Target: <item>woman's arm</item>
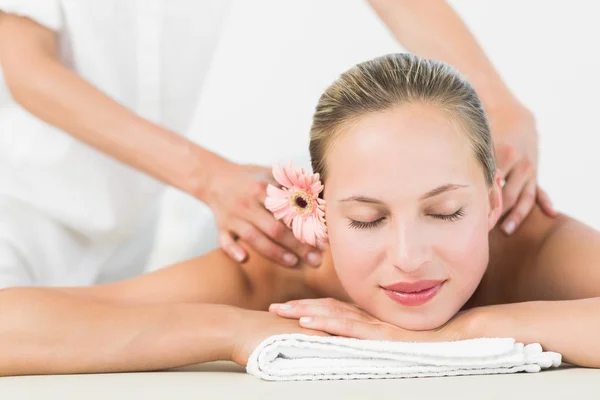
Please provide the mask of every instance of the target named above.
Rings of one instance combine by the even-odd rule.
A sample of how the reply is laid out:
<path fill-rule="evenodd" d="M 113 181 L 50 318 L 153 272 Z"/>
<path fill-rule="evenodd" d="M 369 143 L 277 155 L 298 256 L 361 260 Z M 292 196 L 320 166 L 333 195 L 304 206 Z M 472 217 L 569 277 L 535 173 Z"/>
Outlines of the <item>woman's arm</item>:
<path fill-rule="evenodd" d="M 28 288 L 12 288 L 0 290 L 0 376 L 11 375 L 133 371 L 162 369 L 206 361 L 230 359 L 233 336 L 239 330 L 234 307 L 214 305 L 189 304 L 127 305 L 85 300 L 57 291 Z"/>
<path fill-rule="evenodd" d="M 534 301 L 510 304 L 495 305 L 475 308 L 466 312 L 466 316 L 473 321 L 465 325 L 469 328 L 466 334 L 470 337 L 511 337 L 522 343 L 540 343 L 545 350 L 561 353 L 565 362 L 583 367 L 600 368 L 600 337 L 598 333 L 600 329 L 600 297 L 586 299 L 555 301 Z"/>
<path fill-rule="evenodd" d="M 225 161 L 180 136 L 145 120 L 107 96 L 62 64 L 58 55 L 56 33 L 24 17 L 0 13 L 0 59 L 8 88 L 16 101 L 37 117 L 118 160 L 150 175 L 159 180 L 201 198 L 201 188 L 207 187 L 210 173 Z"/>
<path fill-rule="evenodd" d="M 268 313 L 243 309 L 266 310 L 271 303 L 313 296 L 303 275 L 314 268 L 304 266 L 294 270 L 275 265 L 242 244 L 251 256 L 246 264 L 237 264 L 219 250 L 186 262 L 119 283 L 79 288 L 13 288 L 0 291 L 0 375 L 133 371 L 162 369 L 215 360 L 232 360 L 244 365 L 253 348 L 263 339 L 274 334 L 295 332 L 314 334 L 319 333 L 300 329 L 296 321 L 284 320 Z"/>
<path fill-rule="evenodd" d="M 139 371 L 166 369 L 216 360 L 230 360 L 245 366 L 252 351 L 266 338 L 277 334 L 296 333 L 325 336 L 323 332 L 301 328 L 296 321 L 285 319 L 264 311 L 252 311 L 226 305 L 182 303 L 174 304 L 128 305 L 87 300 L 58 291 L 40 290 L 29 288 L 12 288 L 0 290 L 0 376 L 17 375 Z"/>
<path fill-rule="evenodd" d="M 510 304 L 495 304 L 472 309 L 473 324 L 469 324 L 475 336 L 504 336 L 513 337 L 524 343 L 539 342 L 547 350 L 560 352 L 566 362 L 582 366 L 600 368 L 600 337 L 597 333 L 600 329 L 600 233 L 588 226 L 564 215 L 552 220 L 536 209 L 527 219 L 515 237 L 504 238 L 497 234 L 493 236 L 495 246 L 501 246 L 492 253 L 497 259 L 506 256 L 508 260 L 529 255 L 524 263 L 518 264 L 514 267 L 510 265 L 497 265 L 494 271 L 500 275 L 490 275 L 490 279 L 497 279 L 496 285 L 501 285 L 501 300 Z M 490 288 L 494 282 L 489 282 L 483 289 Z M 503 275 L 501 268 L 507 269 Z"/>

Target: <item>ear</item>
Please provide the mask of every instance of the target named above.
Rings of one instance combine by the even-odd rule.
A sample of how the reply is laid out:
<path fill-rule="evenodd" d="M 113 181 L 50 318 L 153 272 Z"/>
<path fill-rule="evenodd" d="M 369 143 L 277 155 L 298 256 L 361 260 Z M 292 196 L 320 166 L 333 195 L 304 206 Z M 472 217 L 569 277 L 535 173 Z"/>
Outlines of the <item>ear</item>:
<path fill-rule="evenodd" d="M 501 174 L 499 169 L 496 169 L 494 181 L 492 185 L 489 190 L 489 204 L 490 206 L 488 214 L 488 231 L 492 230 L 498 221 L 501 215 L 502 211 L 502 179 Z"/>

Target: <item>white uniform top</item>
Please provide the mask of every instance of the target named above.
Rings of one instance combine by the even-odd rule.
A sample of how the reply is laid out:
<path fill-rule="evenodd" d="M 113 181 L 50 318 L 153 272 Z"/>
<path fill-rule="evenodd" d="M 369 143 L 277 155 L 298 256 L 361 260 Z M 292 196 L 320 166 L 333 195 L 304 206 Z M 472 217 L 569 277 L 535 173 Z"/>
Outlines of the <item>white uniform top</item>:
<path fill-rule="evenodd" d="M 87 284 L 97 281 L 103 267 L 126 242 L 131 242 L 141 229 L 148 230 L 149 217 L 155 213 L 157 201 L 163 185 L 117 162 L 35 117 L 14 102 L 2 78 L 0 84 L 0 224 L 0 268 L 0 287 L 2 287 L 2 254 L 7 252 L 7 242 L 12 248 L 13 258 L 25 261 L 28 279 L 37 284 Z M 185 133 L 195 107 L 230 1 L 215 0 L 0 0 L 0 10 L 28 17 L 58 33 L 61 60 L 79 75 L 112 98 L 143 117 L 179 133 Z M 117 271 L 134 261 L 130 255 L 128 261 L 110 262 L 117 276 L 124 275 Z M 38 225 L 58 224 L 61 233 L 46 231 Z M 32 235 L 66 236 L 62 238 L 38 237 L 36 246 L 31 245 Z M 60 246 L 73 247 L 72 254 L 60 255 Z M 31 219 L 29 227 L 24 226 L 24 219 Z M 60 244 L 66 239 L 71 245 Z M 52 251 L 58 258 L 52 261 Z"/>

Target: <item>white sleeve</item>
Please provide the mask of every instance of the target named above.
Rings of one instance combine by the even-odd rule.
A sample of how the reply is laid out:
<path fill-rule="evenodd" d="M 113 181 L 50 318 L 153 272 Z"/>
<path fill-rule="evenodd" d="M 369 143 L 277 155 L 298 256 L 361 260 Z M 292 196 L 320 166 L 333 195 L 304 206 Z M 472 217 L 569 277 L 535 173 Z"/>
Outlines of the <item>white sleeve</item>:
<path fill-rule="evenodd" d="M 60 4 L 58 0 L 0 0 L 0 11 L 11 14 L 15 14 L 21 16 L 30 18 L 40 24 L 52 30 L 57 31 L 61 29 L 63 24 L 62 14 Z"/>

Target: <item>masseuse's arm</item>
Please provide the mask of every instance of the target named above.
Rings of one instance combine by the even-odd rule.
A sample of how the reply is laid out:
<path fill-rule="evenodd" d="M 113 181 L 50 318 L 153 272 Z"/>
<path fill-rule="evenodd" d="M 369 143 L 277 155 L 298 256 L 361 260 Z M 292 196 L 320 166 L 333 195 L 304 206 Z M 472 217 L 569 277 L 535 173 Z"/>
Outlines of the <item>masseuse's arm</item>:
<path fill-rule="evenodd" d="M 250 352 L 263 339 L 274 334 L 287 333 L 317 333 L 299 327 L 297 321 L 285 320 L 266 312 L 248 310 L 266 310 L 269 304 L 311 295 L 300 278 L 304 268 L 290 269 L 273 266 L 246 246 L 251 256 L 246 264 L 237 264 L 219 250 L 192 260 L 123 282 L 84 288 L 11 288 L 0 291 L 0 375 L 75 373 L 156 370 L 215 360 L 232 360 L 244 365 Z"/>
<path fill-rule="evenodd" d="M 370 4 L 400 43 L 409 51 L 424 57 L 443 61 L 457 68 L 474 86 L 486 109 L 491 125 L 496 151 L 498 165 L 506 181 L 503 192 L 504 219 L 500 225 L 507 234 L 511 234 L 530 212 L 536 200 L 547 214 L 556 215 L 546 194 L 537 187 L 537 132 L 533 116 L 516 98 L 505 84 L 474 37 L 454 10 L 443 0 L 369 0 Z"/>
<path fill-rule="evenodd" d="M 313 249 L 298 242 L 290 231 L 263 208 L 267 180 L 256 172 L 271 172 L 255 167 L 244 167 L 230 162 L 200 147 L 180 136 L 142 118 L 113 100 L 69 69 L 60 61 L 56 33 L 28 19 L 0 12 L 0 60 L 8 87 L 16 101 L 35 116 L 114 158 L 165 183 L 181 190 L 208 204 L 214 213 L 221 232 L 221 246 L 234 260 L 243 261 L 248 255 L 234 240 L 234 236 L 241 237 L 265 256 L 284 265 L 293 266 L 298 260 L 297 254 L 311 262 L 309 255 Z"/>

